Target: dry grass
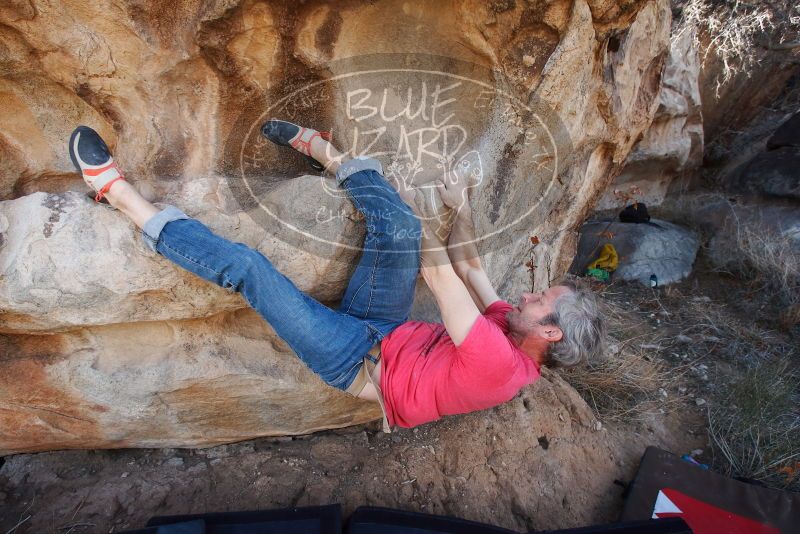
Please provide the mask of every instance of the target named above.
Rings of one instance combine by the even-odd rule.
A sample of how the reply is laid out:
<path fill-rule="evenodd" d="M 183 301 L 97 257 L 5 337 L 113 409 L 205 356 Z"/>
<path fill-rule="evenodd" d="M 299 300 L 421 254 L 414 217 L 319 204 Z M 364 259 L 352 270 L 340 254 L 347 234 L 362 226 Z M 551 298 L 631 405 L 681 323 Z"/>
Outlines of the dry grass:
<path fill-rule="evenodd" d="M 723 65 L 716 83 L 718 97 L 720 88 L 738 74 L 749 70 L 762 59 L 764 50 L 790 50 L 794 47 L 800 25 L 800 8 L 793 2 L 778 0 L 747 1 L 743 0 L 688 0 L 673 2 L 681 14 L 675 25 L 672 39 L 679 39 L 685 32 L 691 32 L 699 46 L 706 44 L 704 56 L 714 53 Z M 700 42 L 701 35 L 707 39 L 707 43 Z"/>
<path fill-rule="evenodd" d="M 759 480 L 773 487 L 800 491 L 800 414 L 797 389 L 798 374 L 792 370 L 787 359 L 777 359 L 756 366 L 725 388 L 719 404 L 709 412 L 709 433 L 712 439 L 715 463 L 728 475 Z"/>
<path fill-rule="evenodd" d="M 721 194 L 683 196 L 654 210 L 658 216 L 670 220 L 680 220 L 700 233 L 708 243 L 704 248 L 704 252 L 716 271 L 736 277 L 748 283 L 753 297 L 771 304 L 770 308 L 782 308 L 779 319 L 782 326 L 787 329 L 800 325 L 800 238 L 779 232 L 775 227 L 775 221 L 766 221 L 763 215 L 757 215 L 757 206 L 740 206 L 732 203 Z M 698 216 L 707 206 L 717 206 L 712 211 L 726 212 L 727 223 L 713 235 L 704 224 L 709 216 Z"/>
<path fill-rule="evenodd" d="M 654 349 L 662 341 L 655 336 L 641 333 L 639 327 L 643 324 L 642 320 L 610 300 L 601 300 L 601 310 L 607 322 L 608 331 L 607 352 L 604 357 L 579 367 L 561 370 L 562 375 L 582 396 L 601 419 L 616 421 L 641 420 L 654 413 L 665 410 L 670 404 L 681 401 L 681 396 L 676 394 L 677 388 L 676 384 L 686 370 L 678 371 L 653 355 Z"/>
<path fill-rule="evenodd" d="M 758 286 L 758 290 L 778 300 L 786 308 L 781 319 L 787 327 L 800 323 L 800 248 L 787 236 L 781 235 L 762 226 L 739 227 L 738 238 L 734 240 L 726 240 L 726 251 L 716 251 L 716 263 L 724 265 L 732 273 L 750 280 Z"/>
<path fill-rule="evenodd" d="M 723 473 L 760 480 L 773 487 L 800 489 L 800 413 L 798 409 L 798 376 L 793 366 L 800 356 L 797 344 L 781 332 L 760 326 L 735 306 L 712 299 L 686 284 L 655 290 L 633 284 L 611 285 L 603 290 L 603 311 L 609 326 L 609 351 L 603 359 L 581 368 L 564 370 L 561 375 L 574 386 L 601 419 L 624 423 L 643 419 L 662 410 L 698 409 L 693 399 L 703 398 L 707 412 L 712 461 L 715 468 Z M 726 299 L 735 299 L 734 294 L 723 291 Z"/>
<path fill-rule="evenodd" d="M 676 401 L 675 397 L 664 396 L 660 391 L 667 392 L 673 381 L 664 365 L 648 360 L 641 351 L 624 349 L 615 357 L 611 357 L 580 367 L 562 371 L 562 375 L 583 397 L 602 420 L 623 421 L 640 420 L 651 414 L 665 409 L 665 404 Z"/>
<path fill-rule="evenodd" d="M 692 341 L 686 343 L 681 349 L 693 359 L 702 359 L 711 356 L 728 363 L 747 368 L 755 363 L 782 358 L 791 358 L 797 354 L 796 347 L 776 330 L 759 326 L 752 322 L 744 322 L 728 305 L 717 303 L 700 298 L 696 298 L 689 301 L 675 321 L 680 321 L 681 335 Z"/>

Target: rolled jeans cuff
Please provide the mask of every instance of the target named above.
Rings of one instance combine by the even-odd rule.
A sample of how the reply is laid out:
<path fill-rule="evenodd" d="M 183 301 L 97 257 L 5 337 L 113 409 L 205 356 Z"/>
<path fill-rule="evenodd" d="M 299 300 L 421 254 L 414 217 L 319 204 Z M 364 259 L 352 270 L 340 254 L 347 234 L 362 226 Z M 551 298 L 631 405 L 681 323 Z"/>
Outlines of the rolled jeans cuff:
<path fill-rule="evenodd" d="M 147 220 L 143 226 L 141 235 L 144 245 L 152 251 L 157 252 L 156 247 L 160 234 L 166 224 L 172 221 L 183 219 L 191 219 L 184 212 L 172 205 L 168 205 L 162 210 Z"/>
<path fill-rule="evenodd" d="M 341 185 L 343 181 L 353 174 L 366 170 L 373 170 L 383 175 L 382 165 L 379 161 L 373 158 L 361 157 L 356 157 L 340 165 L 340 166 L 336 173 L 337 184 Z"/>

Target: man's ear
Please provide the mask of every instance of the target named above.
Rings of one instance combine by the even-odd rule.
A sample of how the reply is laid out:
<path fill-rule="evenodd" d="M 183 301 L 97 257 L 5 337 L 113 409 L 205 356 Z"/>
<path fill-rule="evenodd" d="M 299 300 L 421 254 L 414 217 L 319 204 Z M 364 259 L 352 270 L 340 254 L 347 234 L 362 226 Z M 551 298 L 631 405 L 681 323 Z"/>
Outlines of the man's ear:
<path fill-rule="evenodd" d="M 556 342 L 560 341 L 563 337 L 563 333 L 561 329 L 557 326 L 553 325 L 545 325 L 539 324 L 534 327 L 533 334 L 549 343 L 552 342 Z"/>
<path fill-rule="evenodd" d="M 556 342 L 560 341 L 563 337 L 563 332 L 559 327 L 552 325 L 544 325 L 542 329 L 542 336 L 549 342 Z"/>

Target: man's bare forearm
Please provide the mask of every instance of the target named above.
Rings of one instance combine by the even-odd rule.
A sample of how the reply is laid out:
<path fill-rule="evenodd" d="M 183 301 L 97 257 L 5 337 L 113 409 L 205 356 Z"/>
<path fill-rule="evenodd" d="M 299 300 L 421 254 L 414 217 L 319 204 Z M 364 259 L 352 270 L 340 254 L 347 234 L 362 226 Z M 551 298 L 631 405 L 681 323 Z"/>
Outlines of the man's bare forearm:
<path fill-rule="evenodd" d="M 450 260 L 457 272 L 461 274 L 473 268 L 480 269 L 481 263 L 476 243 L 474 225 L 471 209 L 468 202 L 458 210 L 448 242 L 448 252 Z"/>
<path fill-rule="evenodd" d="M 420 246 L 421 251 L 420 258 L 421 270 L 433 270 L 437 267 L 445 265 L 450 268 L 450 260 L 447 249 L 446 242 L 437 235 L 436 230 L 432 225 L 426 224 L 422 224 L 422 236 Z"/>
<path fill-rule="evenodd" d="M 499 298 L 487 274 L 483 269 L 476 243 L 473 219 L 470 207 L 466 205 L 461 208 L 456 216 L 448 244 L 448 253 L 455 272 L 463 282 L 476 305 L 482 312 Z"/>
<path fill-rule="evenodd" d="M 419 219 L 421 223 L 420 256 L 421 269 L 425 275 L 425 270 L 436 271 L 436 267 L 444 265 L 450 266 L 450 260 L 447 249 L 447 241 L 450 229 L 449 227 L 440 225 L 442 219 L 426 217 L 424 208 L 425 198 L 419 190 L 413 190 L 408 198 L 404 199 Z"/>

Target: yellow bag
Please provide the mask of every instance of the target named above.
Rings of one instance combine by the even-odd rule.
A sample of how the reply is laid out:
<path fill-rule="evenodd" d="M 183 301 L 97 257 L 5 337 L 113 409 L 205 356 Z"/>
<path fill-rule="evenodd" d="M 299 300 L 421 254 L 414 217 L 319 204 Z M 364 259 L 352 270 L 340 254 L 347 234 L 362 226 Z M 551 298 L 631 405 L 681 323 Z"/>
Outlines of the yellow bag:
<path fill-rule="evenodd" d="M 616 249 L 612 244 L 606 242 L 603 246 L 597 259 L 588 265 L 586 270 L 600 268 L 611 272 L 615 271 L 618 266 L 618 255 Z"/>

